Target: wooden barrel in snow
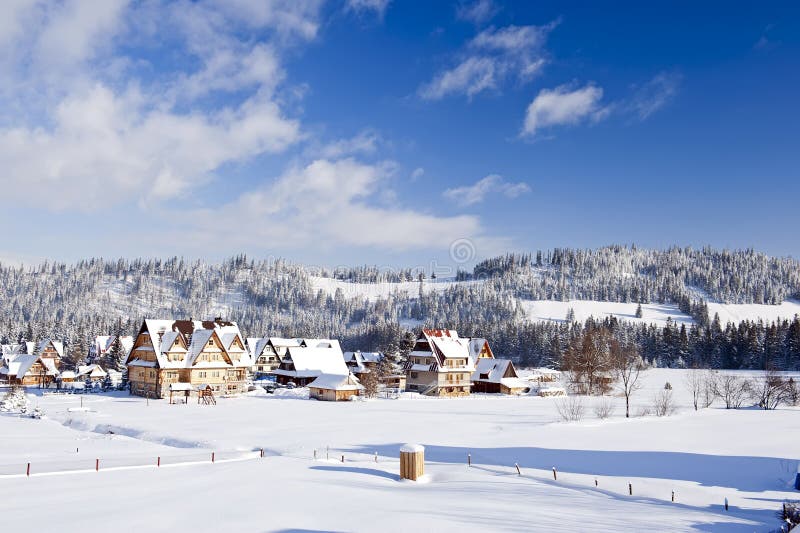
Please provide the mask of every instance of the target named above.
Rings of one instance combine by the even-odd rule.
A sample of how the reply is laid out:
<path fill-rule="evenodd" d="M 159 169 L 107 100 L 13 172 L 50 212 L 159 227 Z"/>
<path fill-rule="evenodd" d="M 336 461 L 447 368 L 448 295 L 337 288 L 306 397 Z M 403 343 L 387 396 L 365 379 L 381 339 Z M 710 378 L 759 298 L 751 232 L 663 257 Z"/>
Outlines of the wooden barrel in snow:
<path fill-rule="evenodd" d="M 420 445 L 410 444 L 406 444 L 400 448 L 400 475 L 402 479 L 416 480 L 424 475 L 424 447 Z"/>

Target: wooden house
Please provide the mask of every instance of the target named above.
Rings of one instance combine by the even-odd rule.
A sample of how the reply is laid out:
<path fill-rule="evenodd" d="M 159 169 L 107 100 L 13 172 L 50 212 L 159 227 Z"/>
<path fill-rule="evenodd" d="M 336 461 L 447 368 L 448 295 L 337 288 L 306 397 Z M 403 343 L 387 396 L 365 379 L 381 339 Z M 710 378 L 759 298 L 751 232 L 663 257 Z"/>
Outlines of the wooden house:
<path fill-rule="evenodd" d="M 217 394 L 237 394 L 246 391 L 248 370 L 252 363 L 236 322 L 229 322 L 218 319 L 211 321 L 177 320 L 154 320 L 148 319 L 143 322 L 127 360 L 128 376 L 131 394 L 159 398 L 168 397 L 171 383 L 188 383 L 194 386 L 202 384 L 207 385 Z"/>
<path fill-rule="evenodd" d="M 341 349 L 337 340 L 325 339 L 304 339 L 300 346 L 291 346 L 287 348 L 278 369 L 273 371 L 277 378 L 277 382 L 283 384 L 293 383 L 298 386 L 306 386 L 322 374 L 328 374 L 345 376 L 350 373 L 345 363 Z"/>
<path fill-rule="evenodd" d="M 255 377 L 260 378 L 270 374 L 279 367 L 282 359 L 289 347 L 299 347 L 303 345 L 303 339 L 290 339 L 275 337 L 264 337 L 260 338 L 248 338 L 247 343 L 253 364 L 251 370 Z"/>
<path fill-rule="evenodd" d="M 346 401 L 360 395 L 364 388 L 356 377 L 351 372 L 345 375 L 333 374 L 322 374 L 315 379 L 308 385 L 309 389 L 309 397 L 315 399 L 323 401 Z"/>
<path fill-rule="evenodd" d="M 87 380 L 93 382 L 93 383 L 98 382 L 102 383 L 109 374 L 98 364 L 91 364 L 89 365 L 85 365 L 79 366 L 74 379 L 75 381 L 86 382 Z"/>
<path fill-rule="evenodd" d="M 460 338 L 455 330 L 423 329 L 421 336 L 416 342 L 406 366 L 406 390 L 426 395 L 455 397 L 469 395 L 471 387 L 470 377 L 474 369 L 474 364 L 470 350 L 470 338 Z"/>
<path fill-rule="evenodd" d="M 353 352 L 344 352 L 344 357 L 345 363 L 351 372 L 357 376 L 371 372 L 377 372 L 378 366 L 384 355 L 379 352 L 366 352 L 357 351 Z"/>
<path fill-rule="evenodd" d="M 472 385 L 472 392 L 479 393 L 510 394 L 516 395 L 529 393 L 531 389 L 530 385 L 525 381 L 519 378 L 515 369 L 512 361 L 503 359 L 485 358 L 479 358 L 476 363 L 476 367 L 471 377 Z"/>
<path fill-rule="evenodd" d="M 32 342 L 26 343 L 24 350 L 20 347 L 3 356 L 3 362 L 0 368 L 0 377 L 9 383 L 27 386 L 49 387 L 54 384 L 59 374 L 59 370 L 64 353 L 62 342 L 46 338 L 37 344 Z"/>

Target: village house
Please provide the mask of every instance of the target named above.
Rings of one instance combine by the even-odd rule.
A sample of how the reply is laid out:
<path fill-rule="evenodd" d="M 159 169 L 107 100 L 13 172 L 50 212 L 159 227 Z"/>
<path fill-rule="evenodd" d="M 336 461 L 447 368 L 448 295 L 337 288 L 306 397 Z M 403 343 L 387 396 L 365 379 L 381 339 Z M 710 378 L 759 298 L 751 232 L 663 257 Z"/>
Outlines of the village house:
<path fill-rule="evenodd" d="M 471 377 L 472 385 L 472 392 L 479 393 L 507 394 L 512 395 L 527 394 L 531 389 L 530 384 L 519 378 L 512 361 L 504 359 L 484 358 L 479 358 L 476 363 L 476 367 Z"/>
<path fill-rule="evenodd" d="M 171 383 L 189 383 L 195 391 L 202 385 L 219 394 L 238 394 L 247 390 L 248 371 L 252 363 L 236 323 L 216 319 L 212 321 L 178 320 L 148 320 L 143 322 L 127 360 L 128 376 L 131 394 L 159 398 L 168 397 Z"/>
<path fill-rule="evenodd" d="M 259 338 L 247 338 L 247 344 L 253 364 L 251 370 L 253 374 L 257 379 L 266 377 L 279 367 L 282 359 L 289 347 L 299 347 L 303 345 L 303 339 L 288 339 L 276 337 L 263 337 Z"/>
<path fill-rule="evenodd" d="M 102 383 L 109 374 L 98 364 L 91 364 L 79 366 L 74 376 L 73 381 L 84 382 L 89 381 L 93 383 Z"/>
<path fill-rule="evenodd" d="M 0 377 L 9 383 L 27 386 L 49 387 L 54 383 L 59 375 L 59 370 L 63 353 L 63 342 L 46 339 L 37 344 L 31 342 L 27 343 L 24 351 L 19 348 L 10 351 L 3 356 L 3 365 L 0 369 Z"/>
<path fill-rule="evenodd" d="M 303 339 L 298 346 L 288 346 L 282 358 L 279 368 L 273 371 L 277 378 L 277 383 L 286 384 L 292 383 L 300 387 L 306 386 L 322 374 L 329 374 L 345 376 L 350 373 L 347 367 L 338 341 L 329 339 Z"/>
<path fill-rule="evenodd" d="M 470 378 L 474 368 L 473 353 L 483 353 L 480 342 L 476 342 L 472 349 L 469 338 L 460 338 L 455 330 L 431 329 L 423 329 L 420 338 L 416 341 L 406 366 L 406 390 L 426 395 L 454 397 L 470 395 L 471 385 Z"/>
<path fill-rule="evenodd" d="M 352 373 L 357 376 L 371 372 L 377 372 L 381 359 L 382 361 L 383 355 L 379 352 L 366 352 L 356 351 L 354 352 L 344 352 L 344 357 L 345 363 Z"/>
<path fill-rule="evenodd" d="M 334 374 L 322 374 L 312 381 L 309 385 L 309 397 L 315 399 L 322 401 L 345 401 L 353 399 L 353 397 L 360 396 L 364 388 L 356 377 L 351 372 L 346 375 Z"/>

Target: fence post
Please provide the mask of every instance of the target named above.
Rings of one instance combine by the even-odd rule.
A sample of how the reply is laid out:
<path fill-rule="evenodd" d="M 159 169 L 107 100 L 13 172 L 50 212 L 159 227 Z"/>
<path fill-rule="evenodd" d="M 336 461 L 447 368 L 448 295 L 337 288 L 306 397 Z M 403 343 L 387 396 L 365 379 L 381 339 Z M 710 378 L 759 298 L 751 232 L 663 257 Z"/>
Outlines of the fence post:
<path fill-rule="evenodd" d="M 31 463 L 29 461 L 27 464 L 26 476 L 30 476 Z"/>
<path fill-rule="evenodd" d="M 326 460 L 329 460 L 329 446 L 326 446 Z"/>
<path fill-rule="evenodd" d="M 629 489 L 629 495 L 632 495 L 632 485 L 629 481 L 628 487 Z"/>
<path fill-rule="evenodd" d="M 724 500 L 724 507 L 727 512 L 729 509 L 729 503 L 727 497 Z"/>
<path fill-rule="evenodd" d="M 341 462 L 343 463 L 345 462 L 345 458 L 343 454 L 341 457 Z"/>
<path fill-rule="evenodd" d="M 518 463 L 515 463 L 516 471 L 517 469 L 518 476 L 521 476 L 521 471 L 519 466 Z"/>
<path fill-rule="evenodd" d="M 378 461 L 378 457 L 377 450 L 374 454 L 374 462 L 377 463 Z"/>
<path fill-rule="evenodd" d="M 557 474 L 556 467 L 554 467 L 552 468 L 554 480 L 558 481 L 557 480 Z"/>
<path fill-rule="evenodd" d="M 671 494 L 671 501 L 674 502 L 675 500 L 675 494 L 674 489 Z"/>
<path fill-rule="evenodd" d="M 96 459 L 96 471 L 99 471 L 99 459 L 100 458 Z"/>
<path fill-rule="evenodd" d="M 214 463 L 215 461 L 215 452 L 212 452 L 211 457 L 211 462 Z"/>
<path fill-rule="evenodd" d="M 317 451 L 315 448 L 313 451 L 313 455 L 315 462 L 317 459 Z"/>
<path fill-rule="evenodd" d="M 260 450 L 260 458 L 263 458 L 264 456 L 264 451 L 262 447 Z"/>
<path fill-rule="evenodd" d="M 471 466 L 471 454 L 468 453 L 468 458 L 467 456 L 468 462 L 468 466 Z"/>
<path fill-rule="evenodd" d="M 157 467 L 161 468 L 160 467 L 161 459 L 159 455 L 157 458 Z"/>

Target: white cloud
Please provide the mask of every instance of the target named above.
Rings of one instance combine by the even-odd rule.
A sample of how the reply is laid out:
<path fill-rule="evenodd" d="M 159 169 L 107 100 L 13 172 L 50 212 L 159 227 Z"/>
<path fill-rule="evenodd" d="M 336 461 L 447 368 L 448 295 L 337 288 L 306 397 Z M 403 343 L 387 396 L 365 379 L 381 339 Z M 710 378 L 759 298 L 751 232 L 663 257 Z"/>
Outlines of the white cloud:
<path fill-rule="evenodd" d="M 523 182 L 512 183 L 504 180 L 500 175 L 492 174 L 483 178 L 471 185 L 448 189 L 443 192 L 444 196 L 464 207 L 473 205 L 482 202 L 488 194 L 497 193 L 501 194 L 509 198 L 516 198 L 522 194 L 530 192 L 530 186 Z"/>
<path fill-rule="evenodd" d="M 422 99 L 435 100 L 451 95 L 463 94 L 470 98 L 484 91 L 499 89 L 510 80 L 516 80 L 521 83 L 528 82 L 539 73 L 546 63 L 544 44 L 549 33 L 558 25 L 559 20 L 543 26 L 509 26 L 501 28 L 489 28 L 481 32 L 468 43 L 456 65 L 439 73 L 430 81 L 419 88 L 418 93 Z"/>
<path fill-rule="evenodd" d="M 377 132 L 370 130 L 364 130 L 352 138 L 342 139 L 329 143 L 317 151 L 319 156 L 326 159 L 335 159 L 358 154 L 374 154 L 382 140 L 380 136 Z"/>
<path fill-rule="evenodd" d="M 412 182 L 414 182 L 418 180 L 422 177 L 424 176 L 425 172 L 424 168 L 420 167 L 416 167 L 412 172 L 410 178 Z"/>
<path fill-rule="evenodd" d="M 609 108 L 601 105 L 603 89 L 592 84 L 589 84 L 581 88 L 573 89 L 566 84 L 552 89 L 542 89 L 527 108 L 522 134 L 532 136 L 542 128 L 564 125 L 573 125 L 586 120 L 598 121 L 608 116 Z"/>
<path fill-rule="evenodd" d="M 360 14 L 371 12 L 375 13 L 381 20 L 383 18 L 391 0 L 346 0 L 346 9 L 353 12 Z"/>
<path fill-rule="evenodd" d="M 477 0 L 471 3 L 463 3 L 457 6 L 456 13 L 457 18 L 480 25 L 492 19 L 499 9 L 492 0 Z"/>
<path fill-rule="evenodd" d="M 444 71 L 428 84 L 420 89 L 420 96 L 425 99 L 433 100 L 440 99 L 450 94 L 463 93 L 470 97 L 487 89 L 495 88 L 497 82 L 495 74 L 496 60 L 485 57 L 469 57 L 454 68 Z"/>
<path fill-rule="evenodd" d="M 302 166 L 293 166 L 277 179 L 242 195 L 234 202 L 216 211 L 187 213 L 182 219 L 195 221 L 193 227 L 199 245 L 233 237 L 242 240 L 235 245 L 244 246 L 267 243 L 271 246 L 296 249 L 312 246 L 328 249 L 344 246 L 370 247 L 395 251 L 418 249 L 446 248 L 450 242 L 460 238 L 481 237 L 482 232 L 477 216 L 440 216 L 393 205 L 381 205 L 380 200 L 396 167 L 392 162 L 366 164 L 350 158 L 335 160 L 319 159 Z M 432 238 L 419 238 L 422 234 Z"/>
<path fill-rule="evenodd" d="M 316 2 L 254 1 L 216 2 L 134 3 L 118 0 L 95 4 L 73 0 L 56 3 L 1 4 L 5 21 L 0 24 L 0 70 L 5 82 L 0 90 L 0 104 L 6 109 L 0 125 L 0 189 L 20 204 L 27 202 L 43 209 L 94 211 L 122 203 L 146 205 L 183 194 L 210 180 L 223 165 L 241 162 L 261 154 L 281 152 L 304 137 L 298 120 L 286 115 L 278 89 L 284 78 L 278 51 L 290 32 L 309 39 L 316 33 Z M 157 51 L 163 45 L 181 61 L 171 70 L 156 70 L 141 59 L 123 56 L 116 44 L 121 40 Z M 235 3 L 241 11 L 230 11 Z"/>
<path fill-rule="evenodd" d="M 636 115 L 640 120 L 644 120 L 668 104 L 676 95 L 678 91 L 682 77 L 678 72 L 660 72 L 650 80 L 643 84 L 634 87 L 633 94 L 628 104 L 628 109 Z"/>

